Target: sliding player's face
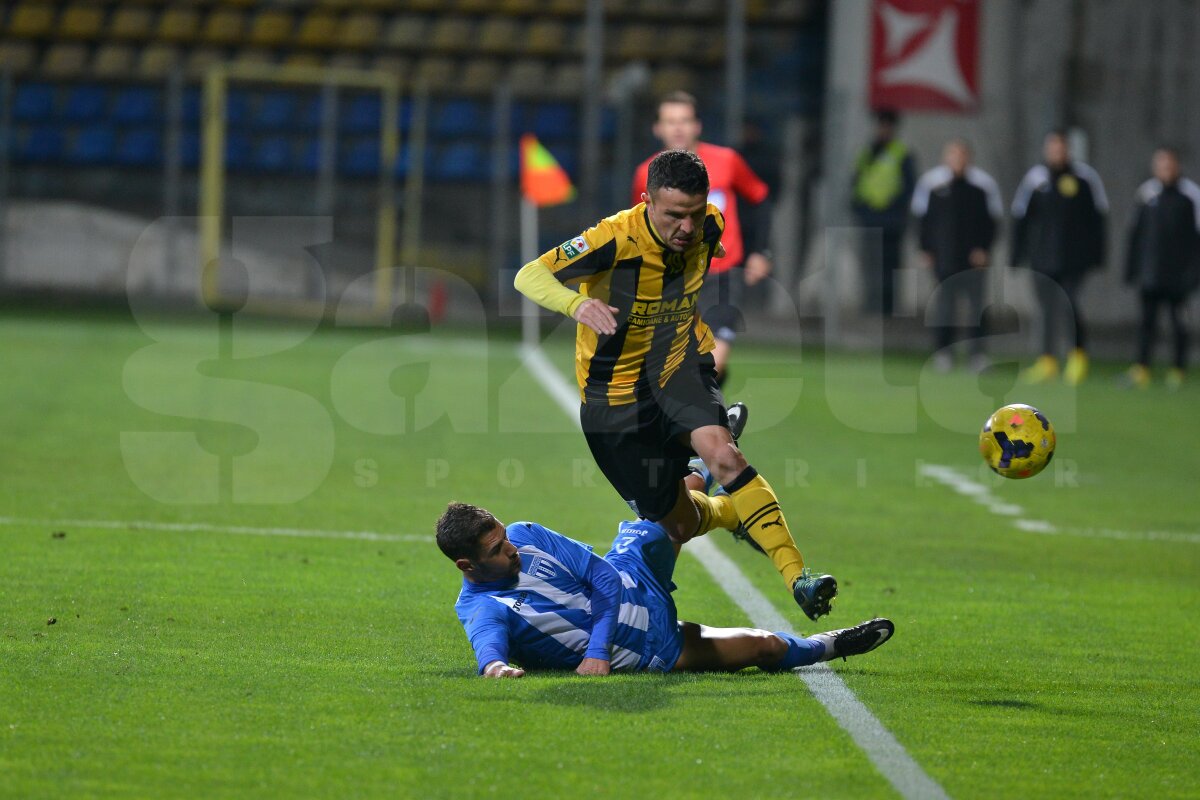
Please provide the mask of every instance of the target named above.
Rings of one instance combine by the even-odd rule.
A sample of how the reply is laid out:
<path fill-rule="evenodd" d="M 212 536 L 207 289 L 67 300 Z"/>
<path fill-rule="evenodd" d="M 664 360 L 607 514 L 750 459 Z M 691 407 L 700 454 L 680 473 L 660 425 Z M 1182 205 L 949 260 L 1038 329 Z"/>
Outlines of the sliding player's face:
<path fill-rule="evenodd" d="M 480 538 L 476 558 L 471 561 L 473 576 L 477 581 L 486 582 L 516 577 L 520 570 L 520 559 L 517 549 L 509 540 L 503 525 L 498 523 L 493 529 Z"/>
<path fill-rule="evenodd" d="M 647 214 L 655 230 L 670 249 L 676 252 L 682 252 L 692 245 L 701 236 L 708 203 L 706 195 L 691 195 L 674 188 L 659 188 L 649 195 L 644 195 L 647 199 Z"/>
<path fill-rule="evenodd" d="M 675 149 L 694 150 L 701 133 L 701 124 L 695 113 L 695 109 L 688 103 L 669 102 L 660 104 L 657 120 L 653 127 L 654 134 L 662 143 L 665 149 Z"/>

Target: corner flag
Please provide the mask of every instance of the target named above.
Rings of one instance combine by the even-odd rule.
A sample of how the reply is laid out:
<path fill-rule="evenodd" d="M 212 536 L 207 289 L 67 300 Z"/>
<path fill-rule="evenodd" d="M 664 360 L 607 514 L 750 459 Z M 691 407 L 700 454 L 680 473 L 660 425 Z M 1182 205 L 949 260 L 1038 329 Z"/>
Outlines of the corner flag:
<path fill-rule="evenodd" d="M 522 136 L 520 142 L 520 184 L 523 197 L 537 207 L 558 205 L 575 200 L 576 191 L 567 174 L 550 153 L 537 139 L 535 135 L 528 133 Z"/>

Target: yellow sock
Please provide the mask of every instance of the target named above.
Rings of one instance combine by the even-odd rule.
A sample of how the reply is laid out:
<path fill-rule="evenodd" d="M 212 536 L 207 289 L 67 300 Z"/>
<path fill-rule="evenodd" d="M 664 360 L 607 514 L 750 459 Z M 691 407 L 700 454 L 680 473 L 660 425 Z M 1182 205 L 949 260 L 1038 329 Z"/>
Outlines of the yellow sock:
<path fill-rule="evenodd" d="M 804 568 L 804 560 L 796 546 L 778 503 L 777 497 L 768 482 L 750 467 L 731 486 L 735 487 L 730 493 L 737 515 L 753 540 L 762 547 L 784 579 L 790 589 Z"/>
<path fill-rule="evenodd" d="M 700 516 L 700 525 L 697 530 L 697 535 L 701 535 L 717 528 L 734 529 L 738 526 L 739 520 L 731 497 L 727 495 L 709 496 L 699 490 L 690 490 L 690 495 Z"/>

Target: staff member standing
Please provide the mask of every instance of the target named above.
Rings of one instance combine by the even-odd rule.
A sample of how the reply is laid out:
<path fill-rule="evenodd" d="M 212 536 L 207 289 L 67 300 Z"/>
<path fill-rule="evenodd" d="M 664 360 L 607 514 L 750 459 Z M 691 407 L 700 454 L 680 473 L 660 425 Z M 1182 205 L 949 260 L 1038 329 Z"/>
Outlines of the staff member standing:
<path fill-rule="evenodd" d="M 1149 385 L 1151 354 L 1156 337 L 1159 308 L 1166 305 L 1172 322 L 1174 345 L 1174 364 L 1167 374 L 1167 386 L 1177 389 L 1183 382 L 1187 356 L 1188 334 L 1182 316 L 1182 307 L 1187 297 L 1200 283 L 1200 186 L 1182 176 L 1177 154 L 1171 148 L 1161 147 L 1154 154 L 1152 162 L 1153 178 L 1142 184 L 1137 193 L 1135 211 L 1127 242 L 1126 280 L 1140 290 L 1142 316 L 1139 331 L 1137 358 L 1127 374 L 1128 383 L 1140 388 Z"/>
<path fill-rule="evenodd" d="M 913 196 L 912 211 L 919 223 L 919 246 L 926 266 L 934 271 L 937 281 L 934 312 L 935 366 L 941 372 L 950 371 L 954 362 L 952 347 L 960 337 L 955 314 L 961 300 L 967 303 L 972 371 L 980 372 L 989 365 L 985 350 L 983 315 L 985 272 L 1003 207 L 997 183 L 989 174 L 971 164 L 971 151 L 966 141 L 954 138 L 943 147 L 943 164 L 924 174 L 918 182 Z"/>
<path fill-rule="evenodd" d="M 1025 262 L 1043 278 L 1035 281 L 1035 293 L 1043 317 L 1042 352 L 1036 362 L 1021 374 L 1027 383 L 1039 383 L 1055 379 L 1059 371 L 1056 353 L 1059 323 L 1073 319 L 1072 347 L 1067 358 L 1063 374 L 1067 384 L 1076 385 L 1086 378 L 1088 367 L 1085 330 L 1078 302 L 1078 292 L 1087 273 L 1103 264 L 1105 256 L 1106 218 L 1109 203 L 1098 173 L 1085 163 L 1072 159 L 1064 132 L 1055 130 L 1045 137 L 1043 148 L 1044 163 L 1036 165 L 1028 171 L 1017 190 L 1012 207 L 1014 222 L 1012 258 L 1013 267 Z"/>

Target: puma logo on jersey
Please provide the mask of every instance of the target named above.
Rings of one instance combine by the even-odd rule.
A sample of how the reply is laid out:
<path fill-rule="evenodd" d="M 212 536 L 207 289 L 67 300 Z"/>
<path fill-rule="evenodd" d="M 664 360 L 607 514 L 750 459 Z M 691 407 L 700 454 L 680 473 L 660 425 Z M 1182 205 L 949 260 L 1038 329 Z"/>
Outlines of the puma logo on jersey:
<path fill-rule="evenodd" d="M 783 527 L 782 517 L 778 517 L 775 521 L 767 522 L 762 523 L 761 527 L 764 529 L 768 527 L 775 526 Z"/>

